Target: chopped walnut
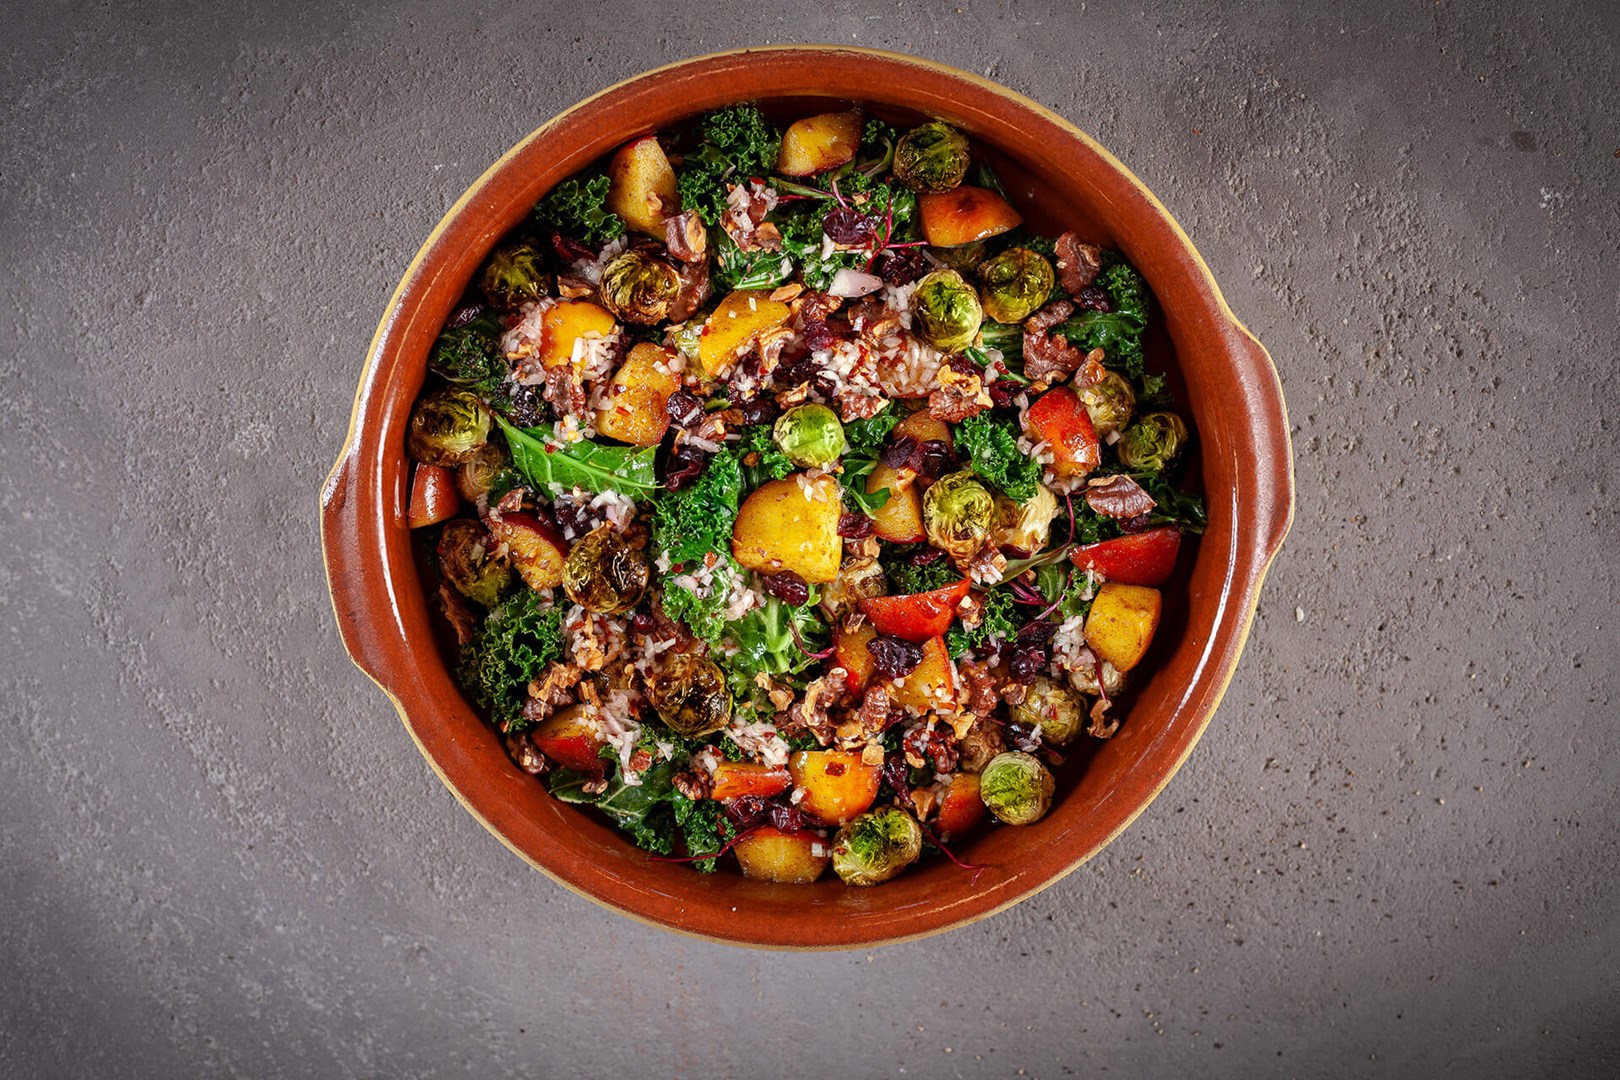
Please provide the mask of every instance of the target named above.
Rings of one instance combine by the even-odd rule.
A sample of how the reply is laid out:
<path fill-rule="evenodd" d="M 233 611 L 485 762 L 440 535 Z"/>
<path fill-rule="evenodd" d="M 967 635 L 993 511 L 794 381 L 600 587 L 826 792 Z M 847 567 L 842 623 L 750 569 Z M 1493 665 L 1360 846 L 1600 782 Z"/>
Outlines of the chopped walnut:
<path fill-rule="evenodd" d="M 522 710 L 523 716 L 534 723 L 547 718 L 560 708 L 577 703 L 573 692 L 585 673 L 578 665 L 559 661 L 555 661 L 548 665 L 539 678 L 530 682 L 527 688 L 528 699 Z"/>
<path fill-rule="evenodd" d="M 560 297 L 564 299 L 577 299 L 592 295 L 595 291 L 595 286 L 585 279 L 578 277 L 559 275 L 557 279 L 557 289 Z"/>
<path fill-rule="evenodd" d="M 465 646 L 472 641 L 480 622 L 470 609 L 462 595 L 447 582 L 440 582 L 438 594 L 442 612 L 454 631 L 458 645 Z"/>
<path fill-rule="evenodd" d="M 1132 477 L 1118 474 L 1106 477 L 1092 479 L 1085 490 L 1084 497 L 1089 507 L 1099 514 L 1117 519 L 1129 519 L 1148 513 L 1158 504 Z"/>
<path fill-rule="evenodd" d="M 1059 336 L 1051 333 L 1031 333 L 1026 330 L 1023 339 L 1024 361 L 1024 374 L 1034 382 L 1045 383 L 1058 382 L 1079 369 L 1085 363 L 1085 356 L 1078 348 Z"/>
<path fill-rule="evenodd" d="M 830 715 L 830 708 L 839 702 L 848 688 L 844 676 L 834 680 L 830 672 L 811 681 L 806 687 L 803 699 L 791 705 L 785 712 L 783 722 L 778 724 L 779 729 L 788 726 L 794 726 L 810 732 L 824 745 L 831 741 L 833 725 Z"/>
<path fill-rule="evenodd" d="M 1042 334 L 1070 317 L 1075 309 L 1073 304 L 1065 300 L 1057 300 L 1046 305 L 1025 320 L 1023 325 L 1026 332 L 1033 334 Z"/>
<path fill-rule="evenodd" d="M 1015 706 L 1023 703 L 1030 693 L 1031 685 L 1027 683 L 1020 683 L 1009 680 L 1000 686 L 1000 695 L 1003 702 L 1010 706 Z"/>
<path fill-rule="evenodd" d="M 712 777 L 703 769 L 679 771 L 671 779 L 672 787 L 682 795 L 693 801 L 699 801 L 710 797 L 713 787 Z"/>
<path fill-rule="evenodd" d="M 869 741 L 862 750 L 862 763 L 869 766 L 881 766 L 886 756 L 881 741 Z"/>
<path fill-rule="evenodd" d="M 516 765 L 525 772 L 537 776 L 542 774 L 549 768 L 549 762 L 533 744 L 527 732 L 509 734 L 504 741 L 508 754 Z"/>
<path fill-rule="evenodd" d="M 581 792 L 586 795 L 600 795 L 606 791 L 609 785 L 608 781 L 605 777 L 588 780 L 581 785 Z"/>
<path fill-rule="evenodd" d="M 950 423 L 958 423 L 991 407 L 993 402 L 983 383 L 981 375 L 977 373 L 965 374 L 958 371 L 952 366 L 947 365 L 940 368 L 938 376 L 939 384 L 928 396 L 928 412 L 937 419 Z"/>
<path fill-rule="evenodd" d="M 684 263 L 693 263 L 706 260 L 707 250 L 707 231 L 700 215 L 695 211 L 688 211 L 664 219 L 665 242 L 671 256 Z"/>
<path fill-rule="evenodd" d="M 994 757 L 1005 749 L 1005 743 L 998 726 L 990 723 L 979 723 L 959 739 L 960 768 L 965 772 L 979 773 Z"/>
<path fill-rule="evenodd" d="M 781 303 L 786 303 L 794 299 L 804 290 L 804 286 L 797 282 L 791 282 L 774 289 L 769 295 L 770 300 Z"/>
<path fill-rule="evenodd" d="M 682 264 L 677 272 L 681 287 L 666 316 L 671 323 L 681 323 L 692 317 L 708 299 L 711 291 L 708 260 L 704 259 Z"/>
<path fill-rule="evenodd" d="M 962 707 L 979 719 L 987 719 L 993 716 L 1000 699 L 995 687 L 996 680 L 990 665 L 964 659 L 957 662 L 957 669 L 962 685 L 958 693 L 958 701 L 965 703 Z"/>
<path fill-rule="evenodd" d="M 1074 232 L 1065 232 L 1055 240 L 1056 264 L 1060 281 L 1064 289 L 1072 295 L 1077 294 L 1095 280 L 1101 268 L 1101 248 L 1096 245 L 1082 243 Z"/>
<path fill-rule="evenodd" d="M 806 292 L 801 295 L 790 305 L 793 310 L 795 321 L 801 327 L 808 321 L 824 320 L 839 309 L 843 303 L 843 298 L 820 292 Z"/>
<path fill-rule="evenodd" d="M 982 587 L 989 587 L 998 584 L 1002 579 L 1008 560 L 994 544 L 986 544 L 967 563 L 966 572 L 974 583 Z"/>
<path fill-rule="evenodd" d="M 1108 698 L 1099 698 L 1093 705 L 1090 711 L 1089 718 L 1088 734 L 1095 738 L 1104 739 L 1111 737 L 1119 728 L 1120 722 L 1118 718 L 1106 716 L 1111 703 Z"/>

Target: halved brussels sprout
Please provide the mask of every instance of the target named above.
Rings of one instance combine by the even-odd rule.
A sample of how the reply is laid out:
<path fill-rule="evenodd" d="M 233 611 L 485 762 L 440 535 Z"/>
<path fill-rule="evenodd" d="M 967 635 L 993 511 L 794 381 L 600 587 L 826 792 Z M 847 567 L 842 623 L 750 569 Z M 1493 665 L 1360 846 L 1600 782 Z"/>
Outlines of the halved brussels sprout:
<path fill-rule="evenodd" d="M 995 541 L 997 545 L 1031 554 L 1045 547 L 1050 536 L 1051 525 L 1058 512 L 1058 505 L 1053 491 L 1038 483 L 1036 493 L 1027 501 L 1020 503 L 1000 494 L 995 496 L 996 512 Z"/>
<path fill-rule="evenodd" d="M 1126 429 L 1117 447 L 1120 462 L 1135 470 L 1152 471 L 1162 470 L 1176 457 L 1188 440 L 1189 432 L 1184 422 L 1175 413 L 1155 412 L 1144 415 Z"/>
<path fill-rule="evenodd" d="M 482 270 L 479 281 L 480 287 L 486 298 L 497 307 L 514 310 L 525 303 L 538 300 L 546 296 L 550 290 L 551 276 L 545 270 L 544 257 L 539 249 L 531 243 L 521 241 L 496 248 Z"/>
<path fill-rule="evenodd" d="M 419 399 L 410 420 L 406 446 L 412 458 L 427 464 L 452 468 L 472 459 L 486 445 L 493 423 L 491 415 L 477 396 L 469 392 L 457 390 L 441 390 Z"/>
<path fill-rule="evenodd" d="M 981 301 L 985 314 L 999 323 L 1017 323 L 1023 321 L 1045 304 L 1054 287 L 1055 271 L 1050 262 L 1039 254 L 1027 248 L 1013 247 L 1002 252 L 981 265 L 977 271 L 982 282 Z"/>
<path fill-rule="evenodd" d="M 847 445 L 843 427 L 836 413 L 823 404 L 806 403 L 791 408 L 776 420 L 773 430 L 773 438 L 784 455 L 801 468 L 830 469 L 839 461 Z"/>
<path fill-rule="evenodd" d="M 875 885 L 892 879 L 920 857 L 923 836 L 920 825 L 910 814 L 896 807 L 885 807 L 862 814 L 842 827 L 836 836 L 833 847 L 832 864 L 835 871 L 847 885 Z"/>
<path fill-rule="evenodd" d="M 927 536 L 931 543 L 957 560 L 969 560 L 983 547 L 996 516 L 995 500 L 983 483 L 971 471 L 960 471 L 945 476 L 930 486 L 923 499 L 924 525 Z"/>
<path fill-rule="evenodd" d="M 681 291 L 680 273 L 667 261 L 637 250 L 629 250 L 615 257 L 603 270 L 599 290 L 603 304 L 617 317 L 627 322 L 652 325 L 664 320 Z"/>
<path fill-rule="evenodd" d="M 563 567 L 562 584 L 570 599 L 588 610 L 610 615 L 623 613 L 633 607 L 644 593 L 650 574 L 646 557 L 610 526 L 604 524 L 571 546 Z"/>
<path fill-rule="evenodd" d="M 993 815 L 1011 825 L 1027 825 L 1039 820 L 1050 808 L 1055 782 L 1049 770 L 1033 755 L 1012 750 L 994 757 L 980 774 L 980 795 Z"/>
<path fill-rule="evenodd" d="M 1086 716 L 1085 703 L 1077 691 L 1044 675 L 1035 678 L 1024 701 L 1009 708 L 1011 719 L 1030 728 L 1040 727 L 1042 741 L 1060 747 L 1069 745 L 1081 734 Z"/>
<path fill-rule="evenodd" d="M 1099 695 L 1099 666 L 1101 673 L 1101 686 L 1111 698 L 1122 693 L 1125 687 L 1125 674 L 1104 659 L 1094 664 L 1082 664 L 1077 668 L 1069 672 L 1069 679 L 1072 686 L 1081 693 L 1094 696 Z"/>
<path fill-rule="evenodd" d="M 456 469 L 456 485 L 459 492 L 467 501 L 476 503 L 479 498 L 488 495 L 497 478 L 506 467 L 506 455 L 497 445 L 490 443 L 483 447 Z"/>
<path fill-rule="evenodd" d="M 732 712 L 732 699 L 723 673 L 710 659 L 687 652 L 674 653 L 647 682 L 648 700 L 665 724 L 683 736 L 694 738 L 721 730 L 729 724 Z"/>
<path fill-rule="evenodd" d="M 912 297 L 912 316 L 914 329 L 919 337 L 929 345 L 946 352 L 958 352 L 972 345 L 981 325 L 983 314 L 977 291 L 955 269 L 940 269 L 930 273 L 918 282 Z"/>
<path fill-rule="evenodd" d="M 965 135 L 945 123 L 934 121 L 922 125 L 904 134 L 896 145 L 893 172 L 903 185 L 917 192 L 939 192 L 949 190 L 961 184 L 969 167 L 969 142 Z"/>
<path fill-rule="evenodd" d="M 1088 413 L 1097 436 L 1105 439 L 1113 433 L 1121 431 L 1128 425 L 1134 413 L 1136 403 L 1135 392 L 1129 380 L 1119 373 L 1110 371 L 1098 382 L 1080 391 L 1080 398 Z"/>
<path fill-rule="evenodd" d="M 437 548 L 438 566 L 445 579 L 463 595 L 487 608 L 493 608 L 512 581 L 512 569 L 506 559 L 493 554 L 496 546 L 490 533 L 480 522 L 464 518 L 457 518 L 445 523 Z"/>

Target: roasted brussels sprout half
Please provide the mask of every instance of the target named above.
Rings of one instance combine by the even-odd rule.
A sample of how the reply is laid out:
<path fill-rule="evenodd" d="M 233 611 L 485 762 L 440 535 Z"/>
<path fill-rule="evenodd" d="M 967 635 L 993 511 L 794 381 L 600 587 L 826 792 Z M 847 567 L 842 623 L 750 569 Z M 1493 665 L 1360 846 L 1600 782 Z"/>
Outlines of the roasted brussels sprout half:
<path fill-rule="evenodd" d="M 1119 373 L 1110 371 L 1098 382 L 1080 391 L 1080 398 L 1088 413 L 1097 436 L 1104 439 L 1117 432 L 1123 431 L 1133 416 L 1136 403 L 1135 392 L 1129 380 Z"/>
<path fill-rule="evenodd" d="M 1147 471 L 1161 471 L 1176 457 L 1188 440 L 1189 434 L 1186 425 L 1177 414 L 1166 412 L 1155 412 L 1144 415 L 1126 429 L 1117 446 L 1120 461 L 1131 469 Z"/>
<path fill-rule="evenodd" d="M 496 546 L 489 532 L 480 522 L 464 518 L 457 518 L 445 523 L 437 548 L 438 565 L 443 576 L 461 594 L 487 608 L 493 608 L 512 581 L 512 568 L 506 560 L 493 554 Z"/>
<path fill-rule="evenodd" d="M 603 303 L 615 316 L 624 321 L 646 325 L 656 324 L 666 318 L 681 289 L 681 281 L 678 273 L 670 263 L 642 251 L 630 250 L 619 255 L 609 262 L 603 271 L 600 283 L 600 295 Z"/>
<path fill-rule="evenodd" d="M 546 296 L 550 290 L 551 278 L 544 268 L 544 257 L 539 249 L 531 243 L 521 241 L 498 247 L 486 263 L 480 275 L 479 284 L 482 291 L 491 304 L 504 309 L 515 309 L 528 302 L 536 301 Z"/>
<path fill-rule="evenodd" d="M 1011 825 L 1025 825 L 1033 823 L 1045 815 L 1050 807 L 1055 785 L 1052 773 L 1033 755 L 1012 750 L 994 757 L 980 774 L 980 794 L 987 807 L 1000 820 Z"/>
<path fill-rule="evenodd" d="M 1010 707 L 1011 719 L 1030 728 L 1040 727 L 1042 741 L 1060 747 L 1069 746 L 1081 733 L 1085 719 L 1085 702 L 1076 690 L 1042 674 L 1031 685 L 1027 695 L 1021 703 Z"/>
<path fill-rule="evenodd" d="M 807 403 L 793 407 L 776 419 L 772 436 L 783 454 L 801 468 L 829 469 L 839 461 L 847 446 L 842 424 L 834 411 L 823 404 Z"/>
<path fill-rule="evenodd" d="M 671 656 L 647 682 L 648 700 L 665 724 L 681 735 L 694 738 L 720 730 L 729 724 L 732 712 L 732 700 L 723 674 L 713 661 L 693 653 L 681 652 Z"/>
<path fill-rule="evenodd" d="M 1050 489 L 1038 484 L 1034 495 L 1022 504 L 999 493 L 995 498 L 996 512 L 995 541 L 997 545 L 1031 554 L 1045 547 L 1050 536 L 1051 525 L 1058 512 L 1057 499 Z"/>
<path fill-rule="evenodd" d="M 971 471 L 960 471 L 945 476 L 930 486 L 923 499 L 924 528 L 929 541 L 956 560 L 969 560 L 983 547 L 996 516 L 995 500 L 983 483 Z"/>
<path fill-rule="evenodd" d="M 912 313 L 913 325 L 919 337 L 929 345 L 946 352 L 959 352 L 972 345 L 981 325 L 983 315 L 977 291 L 956 270 L 942 269 L 931 272 L 918 282 L 912 298 Z"/>
<path fill-rule="evenodd" d="M 610 615 L 623 613 L 633 607 L 645 592 L 650 572 L 645 556 L 608 525 L 602 525 L 570 547 L 562 572 L 562 583 L 568 598 L 588 610 Z"/>
<path fill-rule="evenodd" d="M 1098 669 L 1101 668 L 1101 686 L 1110 697 L 1122 693 L 1125 687 L 1125 674 L 1108 662 L 1100 659 L 1096 664 L 1084 664 L 1069 673 L 1069 681 L 1074 688 L 1084 694 L 1095 696 L 1099 695 L 1099 686 Z"/>
<path fill-rule="evenodd" d="M 1004 251 L 982 264 L 977 271 L 982 282 L 981 301 L 985 315 L 1002 324 L 1021 322 L 1045 304 L 1054 287 L 1055 272 L 1051 263 L 1041 255 L 1027 248 L 1013 247 Z"/>
<path fill-rule="evenodd" d="M 969 142 L 965 135 L 946 124 L 935 121 L 921 125 L 902 136 L 896 145 L 893 171 L 896 178 L 913 191 L 921 193 L 946 191 L 961 185 L 969 166 Z"/>
<path fill-rule="evenodd" d="M 466 501 L 475 503 L 481 498 L 487 496 L 502 471 L 507 467 L 505 454 L 497 445 L 487 443 L 456 469 L 456 485 L 459 492 Z"/>
<path fill-rule="evenodd" d="M 841 828 L 834 841 L 832 859 L 833 869 L 847 885 L 875 885 L 890 880 L 919 858 L 923 837 L 920 825 L 910 814 L 896 807 L 885 807 L 862 814 Z"/>
<path fill-rule="evenodd" d="M 406 445 L 411 457 L 426 464 L 453 467 L 472 459 L 486 445 L 493 422 L 491 415 L 477 396 L 469 392 L 456 390 L 442 390 L 419 399 L 410 420 Z"/>

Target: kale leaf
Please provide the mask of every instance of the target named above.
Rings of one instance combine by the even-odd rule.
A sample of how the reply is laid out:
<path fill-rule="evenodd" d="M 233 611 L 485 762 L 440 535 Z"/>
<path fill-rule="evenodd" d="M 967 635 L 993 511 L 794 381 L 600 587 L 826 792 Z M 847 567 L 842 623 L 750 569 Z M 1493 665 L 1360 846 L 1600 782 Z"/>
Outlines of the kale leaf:
<path fill-rule="evenodd" d="M 924 545 L 901 547 L 887 545 L 880 561 L 893 595 L 907 595 L 936 589 L 961 581 L 962 575 L 947 558 L 940 558 L 921 566 L 914 565 L 910 560 L 911 554 L 932 549 Z"/>
<path fill-rule="evenodd" d="M 716 254 L 714 278 L 716 289 L 722 293 L 742 289 L 770 289 L 782 284 L 793 275 L 793 262 L 781 252 L 762 250 L 744 251 L 722 230 L 712 234 Z"/>
<path fill-rule="evenodd" d="M 901 418 L 892 405 L 872 417 L 853 421 L 844 426 L 847 448 L 839 478 L 846 503 L 859 512 L 869 515 L 886 503 L 890 493 L 886 487 L 870 494 L 866 492 L 867 479 L 875 468 L 888 437 Z"/>
<path fill-rule="evenodd" d="M 945 635 L 947 650 L 952 658 L 958 658 L 971 648 L 977 648 L 991 641 L 1011 641 L 1016 634 L 1016 608 L 1011 594 L 1007 589 L 997 588 L 984 593 L 981 598 L 984 606 L 982 620 L 970 630 L 955 622 Z"/>
<path fill-rule="evenodd" d="M 724 554 L 729 551 L 729 540 L 742 495 L 743 479 L 739 458 L 730 448 L 723 448 L 713 456 L 692 485 L 677 491 L 662 491 L 653 499 L 652 540 L 659 553 L 667 555 L 673 564 L 701 558 L 712 551 Z"/>
<path fill-rule="evenodd" d="M 460 386 L 486 397 L 493 395 L 505 380 L 509 369 L 500 348 L 503 324 L 494 313 L 485 311 L 461 326 L 445 329 L 430 352 L 429 368 L 452 385 Z"/>
<path fill-rule="evenodd" d="M 599 247 L 625 234 L 625 222 L 605 208 L 611 182 L 606 174 L 600 174 L 588 180 L 571 179 L 559 184 L 534 207 L 533 215 L 538 222 L 593 247 Z"/>
<path fill-rule="evenodd" d="M 505 435 L 515 466 L 536 489 L 541 490 L 555 482 L 566 488 L 578 486 L 597 493 L 612 491 L 634 498 L 645 496 L 658 488 L 654 466 L 657 447 L 638 448 L 609 446 L 585 440 L 553 448 L 548 444 L 548 433 L 541 429 L 520 429 L 498 416 L 496 420 Z"/>
<path fill-rule="evenodd" d="M 768 597 L 763 607 L 756 608 L 726 626 L 725 637 L 736 646 L 736 653 L 715 657 L 727 675 L 734 698 L 739 702 L 751 700 L 757 690 L 755 678 L 760 672 L 775 677 L 796 675 L 818 661 L 811 655 L 823 649 L 828 637 L 827 628 L 815 611 L 816 598 L 812 596 L 810 602 L 800 607 L 789 606 L 775 597 Z"/>
<path fill-rule="evenodd" d="M 458 671 L 459 681 L 476 704 L 485 710 L 503 731 L 514 731 L 529 726 L 521 711 L 527 700 L 527 684 L 541 674 L 545 666 L 562 655 L 561 608 L 538 609 L 539 595 L 525 588 L 494 609 L 476 631 L 472 641 L 462 649 Z"/>
<path fill-rule="evenodd" d="M 751 490 L 770 480 L 784 478 L 795 470 L 793 463 L 781 451 L 774 439 L 772 426 L 768 424 L 759 424 L 743 429 L 738 446 L 741 455 L 743 475 L 747 488 Z"/>
<path fill-rule="evenodd" d="M 684 156 L 678 175 L 677 184 L 683 209 L 696 211 L 709 226 L 718 226 L 726 210 L 726 201 L 730 184 L 745 183 L 752 176 L 762 176 L 774 167 L 781 137 L 756 106 L 744 104 L 725 108 L 708 114 L 700 122 L 701 145 Z"/>
<path fill-rule="evenodd" d="M 995 418 L 988 414 L 979 414 L 963 421 L 955 431 L 958 451 L 966 450 L 973 471 L 998 488 L 1012 500 L 1021 503 L 1035 497 L 1041 478 L 1041 465 L 1018 449 L 1016 429 L 1011 421 Z"/>
<path fill-rule="evenodd" d="M 1142 379 L 1144 372 L 1143 336 L 1147 325 L 1150 303 L 1150 295 L 1145 282 L 1137 271 L 1115 253 L 1109 252 L 1104 254 L 1104 267 L 1097 280 L 1109 294 L 1112 311 L 1082 311 L 1053 329 L 1083 351 L 1102 347 L 1107 366 L 1122 369 L 1133 381 Z"/>

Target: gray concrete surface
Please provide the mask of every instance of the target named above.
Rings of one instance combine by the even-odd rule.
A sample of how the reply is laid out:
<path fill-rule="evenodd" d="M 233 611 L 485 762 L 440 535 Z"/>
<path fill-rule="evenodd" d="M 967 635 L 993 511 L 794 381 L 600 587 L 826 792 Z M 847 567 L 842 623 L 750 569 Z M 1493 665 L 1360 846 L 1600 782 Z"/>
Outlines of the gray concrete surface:
<path fill-rule="evenodd" d="M 742 14 L 617 4 L 325 3 L 277 10 L 178 3 L 142 8 L 26 0 L 6 9 L 0 64 L 0 846 L 0 1076 L 1349 1076 L 1620 1076 L 1620 974 L 1615 431 L 1620 181 L 1620 17 L 1613 3 L 1222 5 L 781 4 Z M 992 76 L 1056 108 L 1103 139 L 1179 216 L 1282 371 L 1298 446 L 1299 520 L 1260 607 L 1249 651 L 1214 726 L 1164 796 L 1104 856 L 1028 904 L 951 936 L 867 953 L 775 956 L 694 943 L 626 922 L 560 890 L 507 854 L 435 782 L 381 696 L 345 660 L 333 630 L 317 547 L 315 492 L 343 437 L 360 360 L 382 305 L 421 238 L 486 163 L 560 107 L 637 70 L 721 47 L 808 39 L 907 49 Z"/>

